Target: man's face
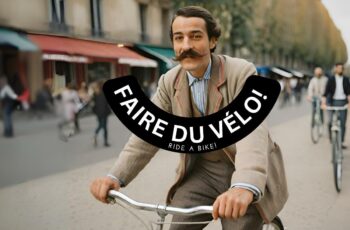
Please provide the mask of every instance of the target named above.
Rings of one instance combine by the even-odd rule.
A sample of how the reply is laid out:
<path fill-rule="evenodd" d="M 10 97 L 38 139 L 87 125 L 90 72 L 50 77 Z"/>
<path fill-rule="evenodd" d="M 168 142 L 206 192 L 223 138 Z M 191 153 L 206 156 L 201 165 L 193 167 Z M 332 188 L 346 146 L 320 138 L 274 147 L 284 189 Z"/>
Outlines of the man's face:
<path fill-rule="evenodd" d="M 321 77 L 323 73 L 321 68 L 316 68 L 314 72 L 314 73 L 316 77 Z"/>
<path fill-rule="evenodd" d="M 344 71 L 343 65 L 337 65 L 335 68 L 335 73 L 339 75 L 342 75 L 343 73 L 343 69 Z"/>
<path fill-rule="evenodd" d="M 204 19 L 196 17 L 188 17 L 177 16 L 172 24 L 173 38 L 173 46 L 175 53 L 176 57 L 178 57 L 185 52 L 191 50 L 195 52 L 191 54 L 191 52 L 182 59 L 179 60 L 182 67 L 196 77 L 202 77 L 206 69 L 210 59 L 210 49 L 214 48 L 216 44 L 216 38 L 212 38 L 209 40 Z"/>

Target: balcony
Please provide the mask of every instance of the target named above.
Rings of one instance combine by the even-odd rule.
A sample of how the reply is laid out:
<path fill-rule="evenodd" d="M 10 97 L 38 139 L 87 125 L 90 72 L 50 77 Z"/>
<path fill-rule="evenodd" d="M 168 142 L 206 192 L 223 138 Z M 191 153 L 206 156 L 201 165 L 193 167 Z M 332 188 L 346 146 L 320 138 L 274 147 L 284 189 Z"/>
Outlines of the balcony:
<path fill-rule="evenodd" d="M 49 24 L 49 28 L 51 32 L 56 33 L 58 33 L 69 34 L 73 32 L 73 27 L 68 25 L 64 23 L 54 22 L 50 22 Z"/>
<path fill-rule="evenodd" d="M 91 29 L 91 36 L 93 37 L 102 38 L 106 37 L 106 33 L 102 30 L 98 29 Z"/>

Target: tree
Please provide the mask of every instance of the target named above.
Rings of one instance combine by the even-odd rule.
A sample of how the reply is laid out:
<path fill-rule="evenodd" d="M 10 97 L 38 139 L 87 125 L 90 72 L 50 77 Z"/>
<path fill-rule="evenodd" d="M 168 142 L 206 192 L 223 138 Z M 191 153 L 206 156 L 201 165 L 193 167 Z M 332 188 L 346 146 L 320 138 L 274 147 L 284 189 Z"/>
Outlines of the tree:
<path fill-rule="evenodd" d="M 345 44 L 340 32 L 336 27 L 323 3 L 319 0 L 221 0 L 217 1 L 211 0 L 206 1 L 194 0 L 174 0 L 174 7 L 176 8 L 188 5 L 198 5 L 210 10 L 213 15 L 221 26 L 222 30 L 221 44 L 223 49 L 219 50 L 235 56 L 241 56 L 242 47 L 250 50 L 252 54 L 250 58 L 255 62 L 260 64 L 281 65 L 288 67 L 302 69 L 316 66 L 331 67 L 336 62 L 346 62 L 348 56 Z"/>

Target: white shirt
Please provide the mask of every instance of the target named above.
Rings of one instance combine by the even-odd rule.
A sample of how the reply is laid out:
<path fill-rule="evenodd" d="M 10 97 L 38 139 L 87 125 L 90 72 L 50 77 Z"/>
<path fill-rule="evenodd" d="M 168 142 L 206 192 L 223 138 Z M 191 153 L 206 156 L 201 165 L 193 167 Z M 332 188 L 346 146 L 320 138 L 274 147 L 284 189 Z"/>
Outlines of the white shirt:
<path fill-rule="evenodd" d="M 192 76 L 190 72 L 186 70 L 189 83 L 189 84 L 194 101 L 197 106 L 198 110 L 200 111 L 202 115 L 205 115 L 206 106 L 207 102 L 208 87 L 208 83 L 211 76 L 211 59 L 210 61 L 202 79 L 197 78 Z"/>
<path fill-rule="evenodd" d="M 335 100 L 345 100 L 346 98 L 345 91 L 344 93 L 343 80 L 343 76 L 336 75 L 335 77 L 336 83 L 336 87 L 335 92 L 333 98 Z"/>
<path fill-rule="evenodd" d="M 317 96 L 315 97 L 320 97 L 324 94 L 326 86 L 328 79 L 324 76 L 318 77 L 314 76 L 311 80 L 308 87 L 308 96 L 310 97 Z"/>
<path fill-rule="evenodd" d="M 0 99 L 4 99 L 7 96 L 14 100 L 17 99 L 17 95 L 15 93 L 9 85 L 5 85 L 1 90 L 0 88 Z"/>

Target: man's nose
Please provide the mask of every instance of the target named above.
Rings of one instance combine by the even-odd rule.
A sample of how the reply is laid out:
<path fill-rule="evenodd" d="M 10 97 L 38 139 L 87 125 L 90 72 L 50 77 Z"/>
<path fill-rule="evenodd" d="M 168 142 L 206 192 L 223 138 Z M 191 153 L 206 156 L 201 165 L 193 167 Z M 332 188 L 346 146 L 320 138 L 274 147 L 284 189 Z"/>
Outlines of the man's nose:
<path fill-rule="evenodd" d="M 183 45 L 182 47 L 183 51 L 185 51 L 189 50 L 193 48 L 193 45 L 191 41 L 188 37 L 185 37 L 183 41 Z"/>

